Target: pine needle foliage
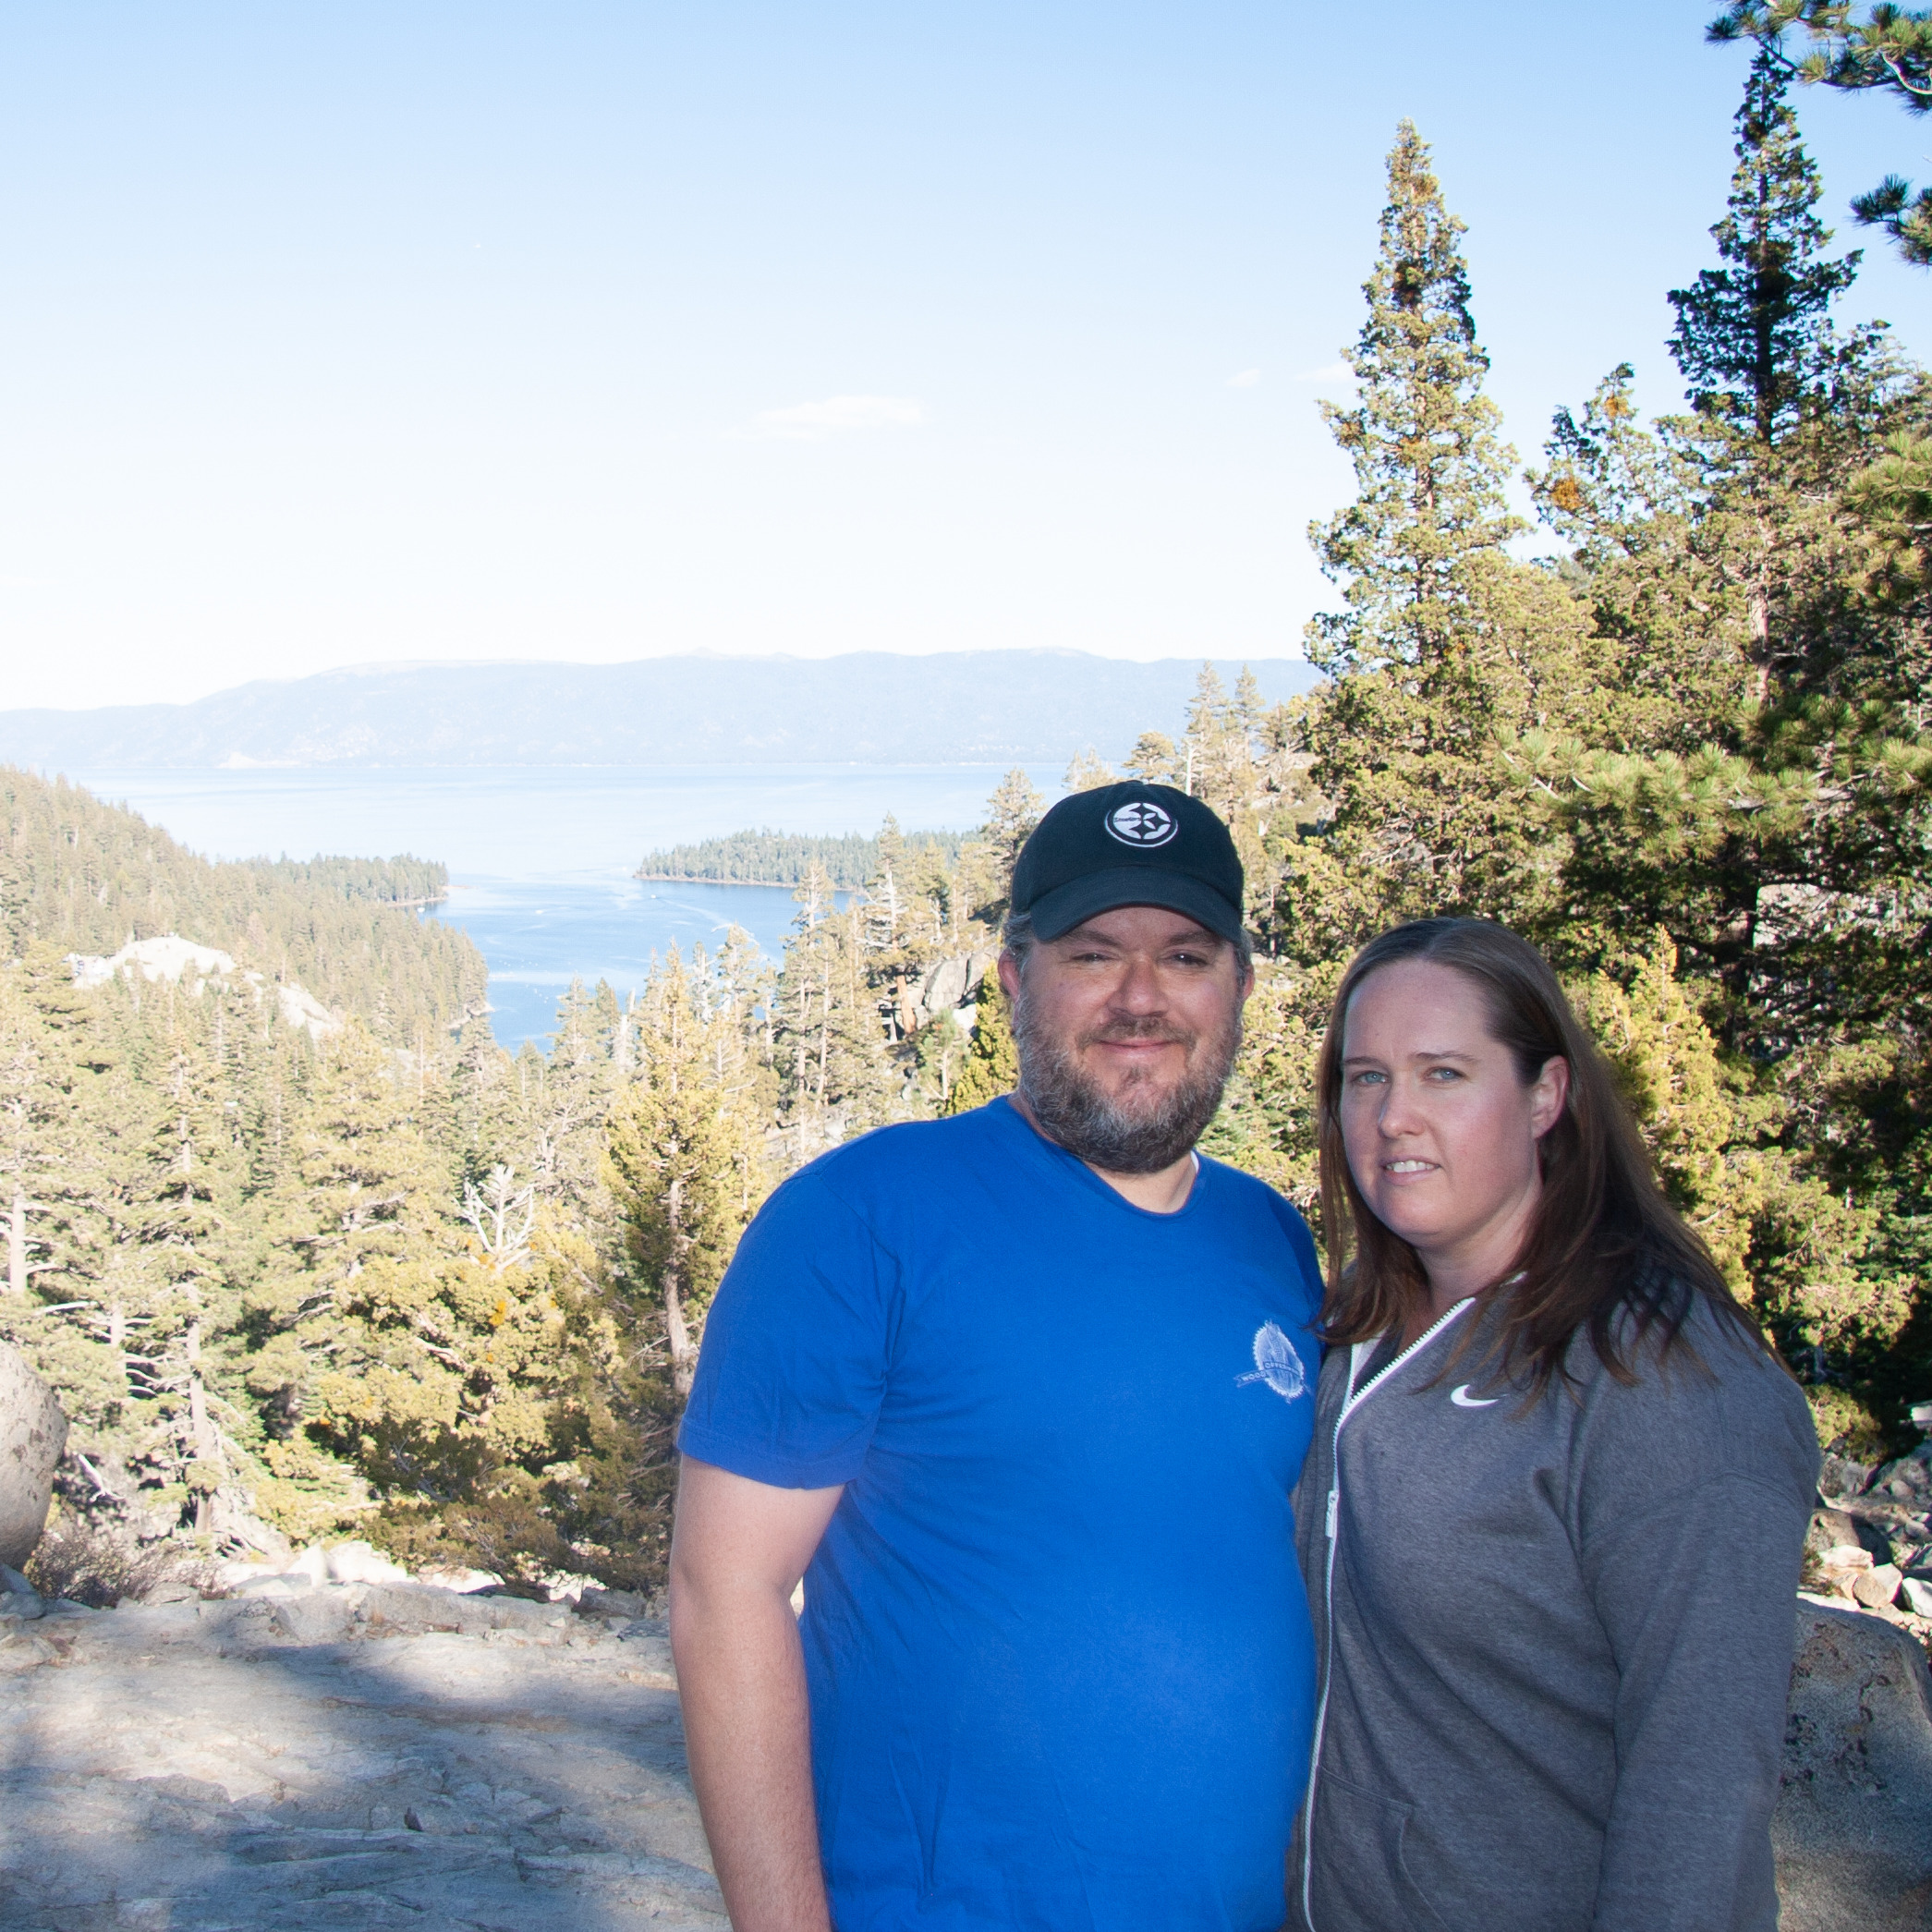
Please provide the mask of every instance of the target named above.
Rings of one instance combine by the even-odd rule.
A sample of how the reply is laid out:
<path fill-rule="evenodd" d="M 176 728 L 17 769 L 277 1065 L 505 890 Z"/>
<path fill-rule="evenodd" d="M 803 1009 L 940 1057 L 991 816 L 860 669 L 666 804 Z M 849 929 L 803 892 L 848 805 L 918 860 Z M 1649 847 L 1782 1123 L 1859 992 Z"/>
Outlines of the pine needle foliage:
<path fill-rule="evenodd" d="M 995 977 L 990 972 L 982 978 L 976 998 L 973 1030 L 961 1069 L 940 1110 L 944 1116 L 967 1112 L 1014 1091 L 1019 1081 L 1018 1059 L 1006 999 Z"/>
<path fill-rule="evenodd" d="M 1932 9 L 1911 9 L 1884 1 L 1868 8 L 1861 19 L 1848 0 L 1741 0 L 1713 20 L 1707 37 L 1719 43 L 1754 37 L 1762 50 L 1804 81 L 1847 91 L 1881 91 L 1915 116 L 1932 110 Z M 1852 203 L 1856 218 L 1889 234 L 1904 260 L 1922 266 L 1932 264 L 1932 188 L 1914 190 L 1904 177 L 1892 174 Z M 1807 35 L 1808 50 L 1795 60 L 1783 49 L 1783 35 L 1795 28 Z"/>
<path fill-rule="evenodd" d="M 1758 444 L 1771 444 L 1806 405 L 1814 407 L 1829 387 L 1836 345 L 1830 321 L 1831 305 L 1854 281 L 1861 258 L 1857 251 L 1834 261 L 1824 256 L 1830 234 L 1814 213 L 1824 190 L 1787 98 L 1788 67 L 1769 46 L 1758 49 L 1736 117 L 1736 163 L 1726 214 L 1712 229 L 1723 266 L 1702 271 L 1693 285 L 1669 294 L 1678 322 L 1668 346 L 1684 374 L 1695 407 L 1746 425 Z"/>
<path fill-rule="evenodd" d="M 1308 534 L 1327 576 L 1343 586 L 1347 611 L 1311 623 L 1306 640 L 1309 660 L 1331 676 L 1427 666 L 1443 658 L 1466 628 L 1472 559 L 1497 551 L 1524 526 L 1505 510 L 1502 484 L 1514 456 L 1500 440 L 1500 411 L 1481 392 L 1489 359 L 1477 342 L 1461 241 L 1466 226 L 1447 210 L 1426 148 L 1413 123 L 1403 121 L 1388 161 L 1388 203 L 1381 215 L 1377 265 L 1363 289 L 1368 312 L 1356 343 L 1343 355 L 1358 385 L 1355 405 L 1321 404 L 1322 418 L 1355 470 L 1355 500 Z"/>

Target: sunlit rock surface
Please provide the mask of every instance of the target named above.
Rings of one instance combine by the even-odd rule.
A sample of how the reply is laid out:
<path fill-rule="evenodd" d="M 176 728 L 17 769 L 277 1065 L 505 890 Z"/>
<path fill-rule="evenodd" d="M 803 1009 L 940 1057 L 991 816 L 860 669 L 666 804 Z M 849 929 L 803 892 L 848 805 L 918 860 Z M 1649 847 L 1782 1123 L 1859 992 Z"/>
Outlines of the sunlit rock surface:
<path fill-rule="evenodd" d="M 726 1926 L 687 1780 L 667 1646 L 659 1623 L 577 1615 L 570 1607 L 397 1585 L 346 1584 L 272 1595 L 94 1611 L 56 1605 L 34 1622 L 1 1622 L 0 1736 L 0 1925 L 63 1932 L 115 1927 L 357 1929 L 503 1926 L 506 1932 L 618 1932 Z"/>

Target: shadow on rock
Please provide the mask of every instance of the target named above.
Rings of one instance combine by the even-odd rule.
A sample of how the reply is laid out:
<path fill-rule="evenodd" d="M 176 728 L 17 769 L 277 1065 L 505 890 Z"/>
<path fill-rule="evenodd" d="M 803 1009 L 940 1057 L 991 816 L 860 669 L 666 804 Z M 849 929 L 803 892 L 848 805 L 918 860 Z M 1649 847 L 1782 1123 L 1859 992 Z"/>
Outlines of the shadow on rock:
<path fill-rule="evenodd" d="M 65 1932 L 116 1927 L 355 1928 L 497 1926 L 526 1932 L 725 1931 L 686 1771 L 681 1730 L 662 1625 L 578 1616 L 568 1607 L 415 1587 L 371 1586 L 93 1612 L 58 1607 L 0 1644 L 0 1792 L 6 1823 L 0 1858 L 0 1923 Z"/>

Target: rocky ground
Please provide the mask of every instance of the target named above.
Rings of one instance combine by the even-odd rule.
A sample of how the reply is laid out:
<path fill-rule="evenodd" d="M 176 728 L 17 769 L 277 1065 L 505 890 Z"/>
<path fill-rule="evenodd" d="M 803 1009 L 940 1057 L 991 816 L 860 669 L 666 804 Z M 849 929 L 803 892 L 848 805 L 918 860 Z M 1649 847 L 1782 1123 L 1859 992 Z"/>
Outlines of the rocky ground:
<path fill-rule="evenodd" d="M 322 1585 L 260 1595 L 96 1610 L 50 1604 L 40 1616 L 0 1618 L 0 1922 L 16 1932 L 89 1932 L 113 1927 L 383 1932 L 467 1927 L 569 1932 L 723 1932 L 725 1922 L 687 1778 L 667 1644 L 661 1622 L 409 1585 Z"/>
<path fill-rule="evenodd" d="M 1824 1458 L 1818 1501 L 1806 1547 L 1806 1576 L 1812 1587 L 1822 1595 L 1842 1598 L 1911 1630 L 1922 1642 L 1932 1642 L 1932 1442 L 1911 1454 L 1874 1468 L 1830 1454 Z"/>
<path fill-rule="evenodd" d="M 1780 1932 L 1927 1932 L 1932 1926 L 1932 1676 L 1918 1640 L 1891 1619 L 1809 1594 L 1801 1597 L 1779 1804 L 1772 1827 L 1780 1901 Z"/>
<path fill-rule="evenodd" d="M 579 1587 L 578 1599 L 542 1603 L 499 1592 L 481 1573 L 448 1573 L 449 1588 L 407 1577 L 363 1544 L 310 1552 L 277 1574 L 243 1564 L 203 1581 L 222 1596 L 164 1585 L 177 1599 L 96 1610 L 38 1598 L 17 1574 L 0 1570 L 0 1924 L 11 1931 L 385 1932 L 726 1932 L 688 1782 L 665 1630 L 642 1599 Z M 1785 1932 L 1932 1932 L 1932 1683 L 1912 1610 L 1812 1592 L 1801 1597 L 1783 1790 L 1774 1829 Z M 1916 1536 L 1899 1498 L 1878 1495 L 1865 1476 L 1846 1519 L 1866 1535 Z M 1841 1551 L 1843 1525 L 1821 1510 L 1817 1543 Z"/>

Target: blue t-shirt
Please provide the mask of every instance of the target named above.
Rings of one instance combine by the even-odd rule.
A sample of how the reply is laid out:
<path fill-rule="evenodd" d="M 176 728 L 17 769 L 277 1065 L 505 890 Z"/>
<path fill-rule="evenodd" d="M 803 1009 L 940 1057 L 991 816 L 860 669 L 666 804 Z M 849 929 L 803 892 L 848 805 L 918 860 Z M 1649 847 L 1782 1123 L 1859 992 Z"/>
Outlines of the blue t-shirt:
<path fill-rule="evenodd" d="M 838 1932 L 1021 1927 L 1045 1932 L 1273 1932 L 1284 1916 L 1284 1858 L 1306 1774 L 1313 1698 L 1312 1643 L 1289 1501 L 1311 1436 L 1319 1286 L 1310 1235 L 1296 1212 L 1263 1183 L 1205 1159 L 1185 1208 L 1170 1216 L 1137 1209 L 1002 1100 L 949 1121 L 884 1128 L 819 1159 L 777 1190 L 747 1233 L 711 1313 L 679 1444 L 686 1454 L 775 1487 L 847 1486 L 808 1573 L 802 1629 L 824 1866 Z"/>

